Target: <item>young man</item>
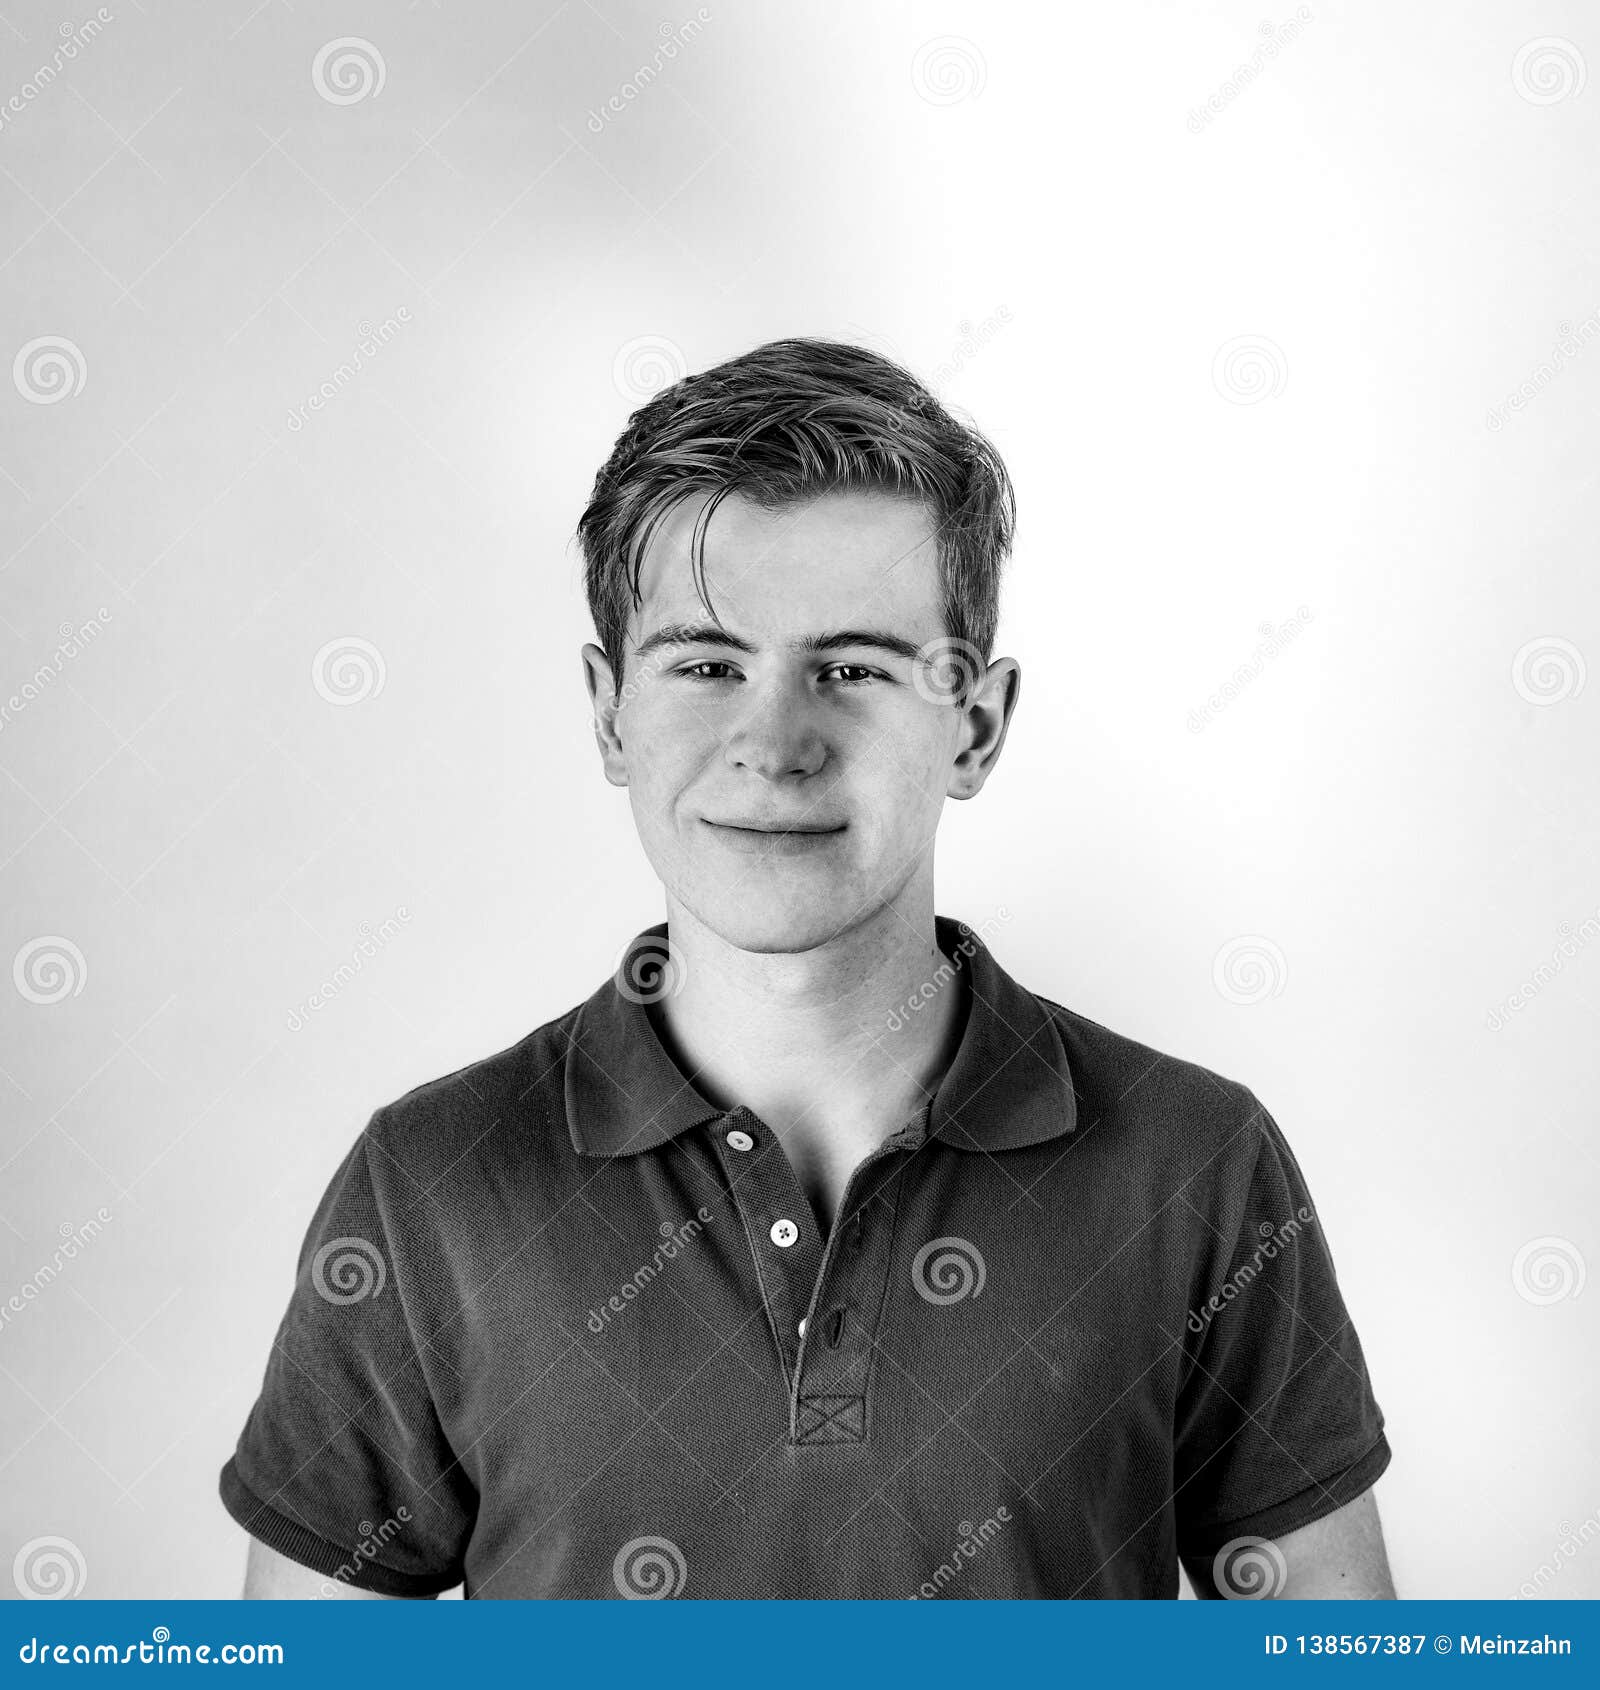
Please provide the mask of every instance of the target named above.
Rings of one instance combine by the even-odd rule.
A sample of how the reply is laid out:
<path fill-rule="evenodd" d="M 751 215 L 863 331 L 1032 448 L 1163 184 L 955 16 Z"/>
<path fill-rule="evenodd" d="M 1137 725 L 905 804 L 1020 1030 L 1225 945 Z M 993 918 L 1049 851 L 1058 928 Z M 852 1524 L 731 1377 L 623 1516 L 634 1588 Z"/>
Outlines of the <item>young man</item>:
<path fill-rule="evenodd" d="M 1390 1459 L 1381 1416 L 1301 1171 L 1274 1120 L 1243 1085 L 1140 1045 L 1021 987 L 970 928 L 934 912 L 934 839 L 945 799 L 976 796 L 997 765 L 1021 685 L 1016 661 L 990 658 L 1014 502 L 999 456 L 899 367 L 859 347 L 788 339 L 678 382 L 636 412 L 599 477 L 579 529 L 599 643 L 582 651 L 603 770 L 627 795 L 667 910 L 587 1001 L 511 1047 L 379 1108 L 338 1171 L 313 1220 L 262 1391 L 220 1482 L 225 1505 L 253 1537 L 246 1595 L 526 1597 L 1175 1597 L 1180 1560 L 1203 1596 L 1392 1597 L 1371 1487 Z"/>

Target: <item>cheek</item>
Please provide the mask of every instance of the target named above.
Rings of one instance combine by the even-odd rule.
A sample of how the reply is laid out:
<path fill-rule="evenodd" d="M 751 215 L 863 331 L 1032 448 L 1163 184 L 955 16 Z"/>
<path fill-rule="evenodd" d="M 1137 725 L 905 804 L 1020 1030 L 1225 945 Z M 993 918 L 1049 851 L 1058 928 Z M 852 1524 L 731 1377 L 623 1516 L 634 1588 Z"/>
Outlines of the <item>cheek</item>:
<path fill-rule="evenodd" d="M 915 720 L 904 733 L 886 735 L 875 743 L 858 771 L 862 790 L 870 794 L 874 808 L 883 814 L 891 827 L 923 818 L 943 802 L 953 755 L 954 735 L 938 732 L 938 725 Z"/>
<path fill-rule="evenodd" d="M 624 724 L 623 741 L 630 779 L 659 794 L 674 794 L 685 789 L 717 761 L 723 749 L 720 740 L 703 715 L 687 705 L 669 700 L 651 700 L 648 707 L 639 707 L 633 722 Z"/>

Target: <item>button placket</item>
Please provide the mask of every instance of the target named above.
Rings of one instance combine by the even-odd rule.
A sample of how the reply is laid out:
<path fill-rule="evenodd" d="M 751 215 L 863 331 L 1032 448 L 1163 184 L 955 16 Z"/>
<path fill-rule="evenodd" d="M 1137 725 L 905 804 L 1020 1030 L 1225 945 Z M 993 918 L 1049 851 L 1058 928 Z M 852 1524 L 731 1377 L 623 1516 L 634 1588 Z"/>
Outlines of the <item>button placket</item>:
<path fill-rule="evenodd" d="M 768 1318 L 783 1368 L 786 1387 L 792 1387 L 801 1339 L 801 1323 L 810 1302 L 822 1256 L 822 1242 L 808 1203 L 782 1144 L 752 1113 L 740 1106 L 716 1128 L 722 1149 L 722 1159 L 746 1230 Z"/>
<path fill-rule="evenodd" d="M 865 1442 L 868 1429 L 867 1400 L 874 1340 L 888 1287 L 887 1275 L 900 1187 L 899 1166 L 884 1166 L 906 1146 L 885 1141 L 853 1172 L 840 1208 L 840 1216 L 823 1253 L 814 1292 L 809 1342 L 805 1344 L 802 1367 L 795 1372 L 791 1405 L 791 1444 L 799 1448 Z"/>

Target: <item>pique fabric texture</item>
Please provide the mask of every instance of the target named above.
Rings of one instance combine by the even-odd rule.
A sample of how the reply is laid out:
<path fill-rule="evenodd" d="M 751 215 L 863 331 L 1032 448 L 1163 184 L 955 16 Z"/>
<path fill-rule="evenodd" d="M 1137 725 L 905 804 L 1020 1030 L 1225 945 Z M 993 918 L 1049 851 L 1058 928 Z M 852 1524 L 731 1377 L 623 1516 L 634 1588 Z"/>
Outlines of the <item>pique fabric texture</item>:
<path fill-rule="evenodd" d="M 312 1220 L 262 1388 L 219 1483 L 224 1504 L 246 1532 L 331 1580 L 392 1595 L 430 1596 L 461 1585 L 469 1598 L 1173 1598 L 1182 1557 L 1210 1557 L 1240 1537 L 1275 1538 L 1328 1514 L 1368 1489 L 1390 1462 L 1384 1423 L 1303 1175 L 1278 1125 L 1245 1086 L 1125 1038 L 1018 985 L 970 927 L 940 916 L 935 927 L 945 962 L 922 992 L 960 991 L 964 1025 L 954 1061 L 927 1107 L 858 1165 L 826 1238 L 780 1140 L 751 1110 L 710 1106 L 663 1048 L 646 1005 L 665 949 L 665 922 L 638 934 L 617 974 L 582 1004 L 514 1045 L 377 1110 L 337 1170 Z"/>

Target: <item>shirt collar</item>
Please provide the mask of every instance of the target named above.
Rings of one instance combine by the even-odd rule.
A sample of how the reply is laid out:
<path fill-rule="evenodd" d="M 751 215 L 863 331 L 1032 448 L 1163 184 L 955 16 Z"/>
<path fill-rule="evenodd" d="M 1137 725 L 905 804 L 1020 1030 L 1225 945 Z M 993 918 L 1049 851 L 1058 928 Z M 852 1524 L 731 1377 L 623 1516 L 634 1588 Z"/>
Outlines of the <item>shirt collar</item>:
<path fill-rule="evenodd" d="M 955 920 L 935 915 L 936 939 L 949 967 L 928 982 L 935 991 L 966 983 L 967 1016 L 958 1049 L 932 1100 L 904 1131 L 912 1147 L 928 1134 L 959 1148 L 988 1152 L 1035 1144 L 1074 1131 L 1077 1103 L 1064 1047 L 1050 1009 L 1003 970 L 974 930 Z M 666 949 L 667 922 L 636 934 L 616 972 L 576 1011 L 564 1080 L 567 1121 L 574 1146 L 581 1153 L 596 1156 L 631 1155 L 651 1149 L 725 1112 L 707 1101 L 664 1049 L 645 1007 Z"/>

